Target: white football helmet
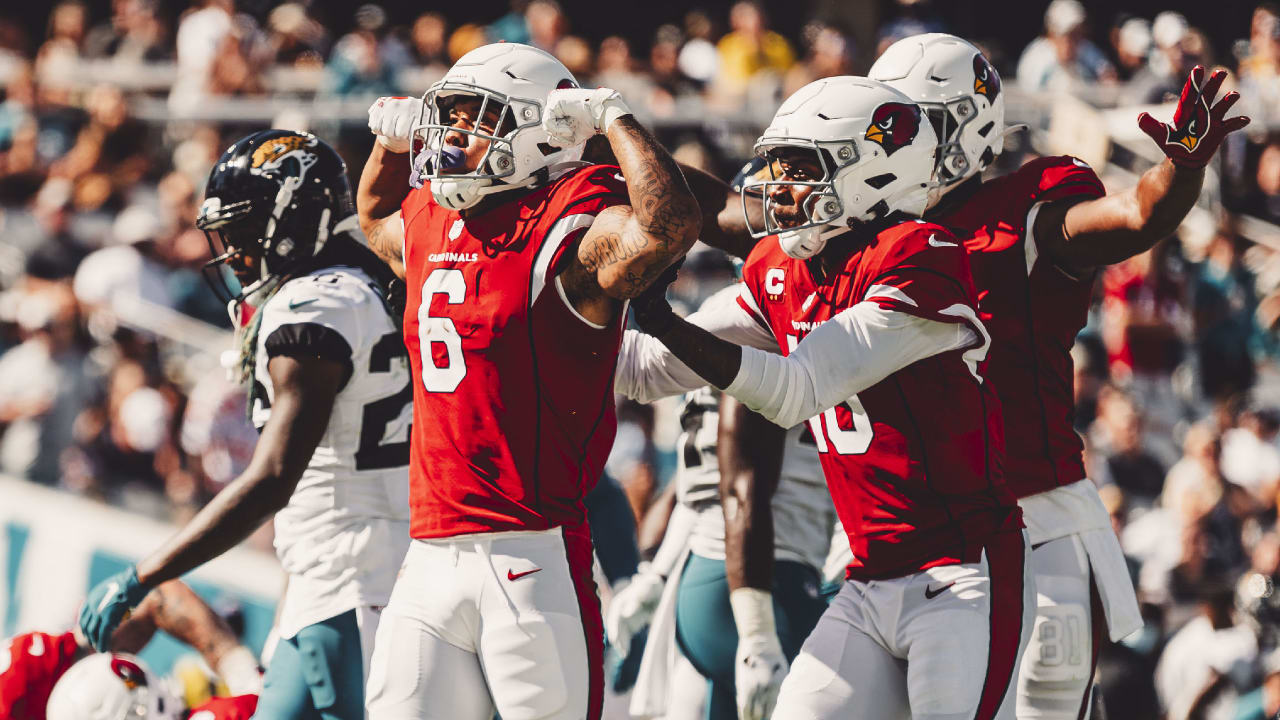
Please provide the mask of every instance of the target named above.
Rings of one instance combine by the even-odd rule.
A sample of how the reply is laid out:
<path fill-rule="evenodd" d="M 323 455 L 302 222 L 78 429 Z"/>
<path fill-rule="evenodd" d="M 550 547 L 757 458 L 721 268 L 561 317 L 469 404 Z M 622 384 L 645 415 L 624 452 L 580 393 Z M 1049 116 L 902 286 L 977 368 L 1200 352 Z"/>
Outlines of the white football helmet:
<path fill-rule="evenodd" d="M 869 70 L 868 76 L 896 88 L 921 106 L 930 120 L 939 139 L 939 151 L 934 177 L 941 185 L 940 195 L 990 166 L 1003 149 L 1006 128 L 1004 122 L 1005 100 L 999 75 L 980 50 L 964 39 L 945 33 L 929 33 L 903 38 L 886 49 Z"/>
<path fill-rule="evenodd" d="M 92 655 L 77 662 L 56 683 L 48 700 L 46 713 L 48 720 L 177 720 L 185 715 L 185 708 L 166 686 L 163 679 L 150 671 L 142 660 L 132 655 L 121 653 L 101 653 Z"/>
<path fill-rule="evenodd" d="M 584 146 L 556 147 L 540 124 L 546 99 L 551 90 L 579 86 L 571 72 L 551 54 L 525 44 L 496 43 L 483 46 L 464 54 L 423 96 L 421 115 L 411 134 L 411 182 L 416 188 L 429 181 L 435 202 L 454 211 L 470 207 L 487 194 L 531 185 L 540 180 L 539 171 L 552 165 L 579 160 Z M 462 130 L 449 126 L 450 99 L 459 96 L 479 97 L 483 101 L 477 119 L 496 106 L 500 113 L 493 136 L 475 129 Z M 465 173 L 443 172 L 459 160 L 455 150 L 445 147 L 444 134 L 453 130 L 489 141 L 489 146 L 477 170 Z"/>
<path fill-rule="evenodd" d="M 784 102 L 755 146 L 756 153 L 767 161 L 771 178 L 752 188 L 764 195 L 764 228 L 749 227 L 754 238 L 777 234 L 782 248 L 791 257 L 805 259 L 821 251 L 828 238 L 862 222 L 877 220 L 895 212 L 919 216 L 930 203 L 935 190 L 931 176 L 937 142 L 932 126 L 924 120 L 920 107 L 898 91 L 882 83 L 860 77 L 838 76 L 818 80 L 801 88 Z M 803 202 L 804 223 L 784 229 L 776 220 L 772 191 L 779 186 L 809 186 L 814 189 Z M 778 176 L 778 158 L 799 151 L 813 152 L 824 173 L 820 180 L 802 181 Z M 744 187 L 743 202 L 748 202 Z"/>

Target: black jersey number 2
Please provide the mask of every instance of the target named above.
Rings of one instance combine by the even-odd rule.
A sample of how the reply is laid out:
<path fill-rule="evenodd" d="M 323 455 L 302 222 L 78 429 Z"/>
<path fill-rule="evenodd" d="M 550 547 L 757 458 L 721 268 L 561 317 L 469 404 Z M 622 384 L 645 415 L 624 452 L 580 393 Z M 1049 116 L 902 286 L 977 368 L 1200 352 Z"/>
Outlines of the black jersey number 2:
<path fill-rule="evenodd" d="M 408 434 L 403 442 L 384 443 L 388 425 L 402 415 L 406 406 L 412 402 L 412 381 L 411 376 L 400 391 L 393 395 L 366 404 L 363 409 L 361 430 L 358 448 L 354 457 L 356 471 L 375 470 L 406 466 L 408 462 L 410 444 Z M 397 357 L 408 358 L 400 332 L 394 332 L 384 335 L 371 350 L 369 373 L 390 372 L 392 360 Z"/>

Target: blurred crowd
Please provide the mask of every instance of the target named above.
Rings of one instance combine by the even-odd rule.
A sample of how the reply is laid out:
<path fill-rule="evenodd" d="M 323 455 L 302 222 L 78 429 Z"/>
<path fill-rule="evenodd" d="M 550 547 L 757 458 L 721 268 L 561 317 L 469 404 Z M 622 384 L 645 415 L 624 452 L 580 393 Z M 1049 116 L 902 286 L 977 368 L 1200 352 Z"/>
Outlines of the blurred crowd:
<path fill-rule="evenodd" d="M 198 111 L 218 99 L 288 96 L 363 99 L 385 94 L 418 94 L 458 56 L 489 41 L 527 42 L 554 53 L 586 84 L 617 88 L 685 162 L 728 176 L 750 153 L 750 141 L 785 95 L 815 78 L 860 71 L 875 52 L 907 34 L 952 29 L 930 0 L 885 0 L 873 48 L 861 48 L 836 19 L 815 18 L 794 38 L 773 30 L 766 5 L 741 1 L 719 14 L 698 10 L 655 20 L 649 44 L 638 47 L 622 36 L 590 38 L 572 33 L 571 13 L 554 0 L 519 0 L 477 23 L 453 24 L 434 11 L 399 20 L 372 3 L 325 24 L 306 2 L 254 3 L 249 10 L 230 0 L 197 0 L 178 12 L 153 0 L 114 0 L 103 19 L 75 0 L 51 6 L 45 28 L 31 28 L 0 18 L 0 471 L 181 522 L 245 467 L 257 437 L 245 419 L 244 392 L 226 379 L 217 353 L 231 346 L 226 312 L 200 277 L 209 246 L 193 225 L 205 177 L 223 147 L 262 121 L 209 121 Z M 1077 429 L 1087 438 L 1089 473 L 1101 488 L 1131 563 L 1148 627 L 1102 653 L 1100 678 L 1110 718 L 1265 718 L 1280 712 L 1280 539 L 1276 520 L 1280 490 L 1280 254 L 1280 9 L 1259 4 L 1238 38 L 1213 40 L 1175 11 L 1142 18 L 1070 0 L 1048 2 L 1042 34 L 1024 45 L 1012 38 L 977 38 L 1004 74 L 1006 86 L 1028 98 L 1068 95 L 1099 108 L 1167 102 L 1195 63 L 1228 68 L 1253 126 L 1233 136 L 1212 172 L 1201 217 L 1172 242 L 1100 273 L 1091 321 L 1076 346 Z M 621 407 L 622 426 L 607 470 L 623 485 L 638 518 L 669 479 L 678 424 L 672 404 Z M 688 309 L 733 278 L 731 264 L 713 252 L 696 252 L 674 290 Z M 371 139 L 359 117 L 332 126 L 334 141 L 357 175 Z M 164 101 L 172 114 L 162 122 L 138 116 L 138 102 Z M 1001 164 L 1016 166 L 1037 146 L 1014 138 Z M 1116 189 L 1145 167 L 1138 156 L 1120 174 L 1102 173 Z M 301 129 L 321 122 L 293 113 L 273 120 Z M 749 127 L 745 145 L 724 128 Z"/>

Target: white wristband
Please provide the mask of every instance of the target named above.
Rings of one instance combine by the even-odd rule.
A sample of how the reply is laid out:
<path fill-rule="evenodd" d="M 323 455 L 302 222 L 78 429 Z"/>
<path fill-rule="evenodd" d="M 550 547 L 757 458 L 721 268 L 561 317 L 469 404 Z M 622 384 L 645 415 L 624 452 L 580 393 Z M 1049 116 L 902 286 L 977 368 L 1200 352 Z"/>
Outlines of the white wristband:
<path fill-rule="evenodd" d="M 262 677 L 257 658 L 247 647 L 240 645 L 222 655 L 215 670 L 217 674 L 233 695 L 256 694 L 260 693 L 262 688 Z"/>
<path fill-rule="evenodd" d="M 754 588 L 745 587 L 733 590 L 730 594 L 731 609 L 740 638 L 763 635 L 770 637 L 777 637 L 772 596 L 770 592 Z"/>
<path fill-rule="evenodd" d="M 620 103 L 611 103 L 605 107 L 602 113 L 600 126 L 603 133 L 607 133 L 609 127 L 612 122 L 621 117 L 632 114 L 630 110 L 626 106 Z"/>

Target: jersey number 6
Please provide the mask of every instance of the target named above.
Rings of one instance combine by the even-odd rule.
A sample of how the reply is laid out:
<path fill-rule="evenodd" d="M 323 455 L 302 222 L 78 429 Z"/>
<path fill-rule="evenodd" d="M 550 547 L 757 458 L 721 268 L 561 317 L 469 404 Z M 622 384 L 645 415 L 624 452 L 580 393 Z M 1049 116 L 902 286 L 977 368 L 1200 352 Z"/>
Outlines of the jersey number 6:
<path fill-rule="evenodd" d="M 437 268 L 430 273 L 423 285 L 418 313 L 420 347 L 422 367 L 422 383 L 428 392 L 449 393 L 457 389 L 467 372 L 462 347 L 462 340 L 451 318 L 430 316 L 430 305 L 435 294 L 444 294 L 449 305 L 463 304 L 467 287 L 462 271 L 455 268 Z M 437 365 L 432 348 L 438 343 L 442 344 L 447 352 L 447 362 L 444 366 Z"/>

